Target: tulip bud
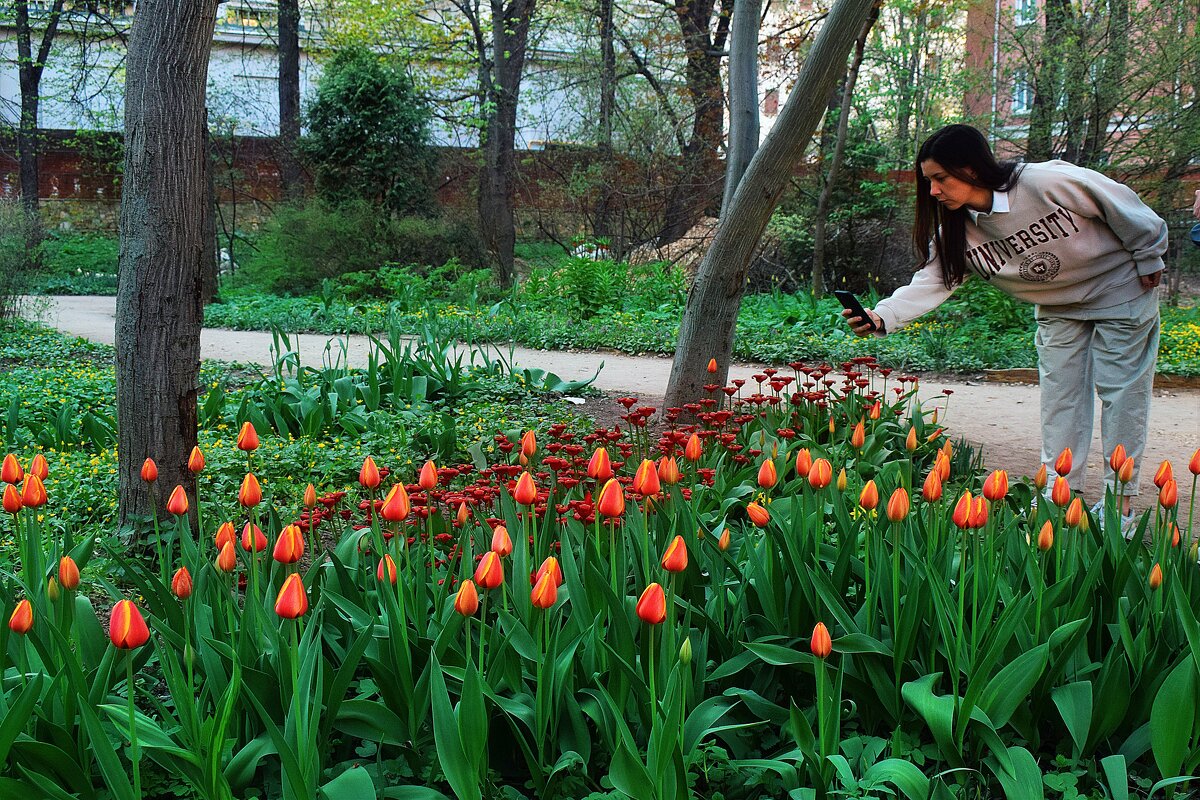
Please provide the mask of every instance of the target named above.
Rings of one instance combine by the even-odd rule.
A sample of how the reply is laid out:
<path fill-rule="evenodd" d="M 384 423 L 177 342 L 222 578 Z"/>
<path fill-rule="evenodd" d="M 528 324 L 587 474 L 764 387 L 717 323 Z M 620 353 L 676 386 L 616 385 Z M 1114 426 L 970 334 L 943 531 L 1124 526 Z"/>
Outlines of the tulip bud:
<path fill-rule="evenodd" d="M 637 616 L 643 621 L 652 625 L 662 624 L 666 617 L 666 605 L 664 591 L 659 583 L 651 583 L 644 591 L 638 600 L 635 608 Z"/>
<path fill-rule="evenodd" d="M 891 522 L 896 523 L 903 521 L 908 515 L 910 508 L 910 500 L 907 490 L 900 486 L 894 491 L 889 500 L 887 505 L 886 512 L 887 517 Z"/>
<path fill-rule="evenodd" d="M 293 573 L 287 577 L 282 586 L 277 597 L 275 608 L 277 615 L 286 619 L 295 619 L 305 614 L 309 607 L 307 594 L 299 573 Z"/>
<path fill-rule="evenodd" d="M 822 457 L 812 461 L 812 465 L 808 472 L 808 480 L 812 488 L 819 490 L 828 486 L 832 480 L 832 468 L 830 462 Z"/>
<path fill-rule="evenodd" d="M 631 485 L 632 490 L 643 497 L 659 494 L 661 487 L 656 467 L 653 461 L 645 459 L 638 468 Z"/>
<path fill-rule="evenodd" d="M 245 421 L 239 431 L 236 441 L 236 448 L 250 453 L 259 447 L 259 439 L 255 429 L 251 422 Z"/>
<path fill-rule="evenodd" d="M 504 525 L 498 525 L 493 531 L 490 549 L 498 554 L 499 556 L 504 557 L 512 553 L 513 549 L 513 544 L 507 529 Z"/>
<path fill-rule="evenodd" d="M 840 468 L 835 484 L 836 488 L 838 492 L 843 492 L 846 490 L 848 483 L 848 477 L 845 468 Z"/>
<path fill-rule="evenodd" d="M 190 597 L 193 591 L 193 582 L 189 570 L 185 567 L 180 567 L 173 575 L 171 583 L 171 590 L 174 595 L 181 600 L 185 600 Z"/>
<path fill-rule="evenodd" d="M 981 529 L 986 526 L 989 514 L 989 508 L 986 498 L 980 496 L 974 498 L 971 507 L 969 518 L 969 524 L 972 529 Z"/>
<path fill-rule="evenodd" d="M 53 603 L 57 603 L 60 598 L 61 594 L 60 586 L 55 577 L 50 577 L 47 583 L 47 598 Z"/>
<path fill-rule="evenodd" d="M 237 559 L 233 541 L 231 540 L 226 542 L 222 545 L 216 560 L 216 566 L 221 572 L 230 573 L 236 568 Z"/>
<path fill-rule="evenodd" d="M 1079 526 L 1083 517 L 1083 504 L 1080 497 L 1075 497 L 1071 502 L 1065 513 L 1063 522 L 1066 526 L 1074 528 Z"/>
<path fill-rule="evenodd" d="M 1195 476 L 1200 476 L 1200 447 L 1193 454 L 1189 462 L 1189 472 Z"/>
<path fill-rule="evenodd" d="M 1072 494 L 1066 478 L 1060 473 L 1055 479 L 1054 485 L 1051 492 L 1051 501 L 1061 508 L 1067 506 L 1070 501 Z"/>
<path fill-rule="evenodd" d="M 1122 483 L 1128 483 L 1132 481 L 1134 475 L 1135 461 L 1134 457 L 1127 457 L 1118 472 L 1118 481 Z"/>
<path fill-rule="evenodd" d="M 915 427 L 910 427 L 905 443 L 905 449 L 912 454 L 917 448 L 917 437 Z"/>
<path fill-rule="evenodd" d="M 882 410 L 882 405 L 880 401 L 876 401 L 871 407 L 868 413 L 868 418 L 874 421 L 880 419 Z"/>
<path fill-rule="evenodd" d="M 246 508 L 252 508 L 258 505 L 262 500 L 262 491 L 258 480 L 253 473 L 247 473 L 243 480 L 239 490 L 238 499 L 239 504 Z"/>
<path fill-rule="evenodd" d="M 1176 506 L 1178 498 L 1178 489 L 1176 480 L 1172 478 L 1166 481 L 1160 489 L 1159 498 L 1160 505 L 1165 509 L 1170 509 Z"/>
<path fill-rule="evenodd" d="M 0 481 L 11 484 L 18 484 L 24 479 L 24 470 L 15 455 L 10 453 L 6 455 L 0 468 Z"/>
<path fill-rule="evenodd" d="M 797 454 L 795 467 L 798 477 L 807 477 L 810 473 L 813 462 L 810 452 L 807 448 L 801 448 Z"/>
<path fill-rule="evenodd" d="M 76 563 L 72 557 L 68 556 L 64 556 L 60 560 L 58 572 L 58 577 L 60 585 L 69 591 L 72 591 L 79 587 L 80 579 L 80 572 Z"/>
<path fill-rule="evenodd" d="M 411 508 L 410 500 L 403 484 L 397 484 L 389 490 L 379 511 L 380 517 L 389 522 L 399 522 L 403 520 L 409 515 Z"/>
<path fill-rule="evenodd" d="M 1071 449 L 1067 447 L 1060 453 L 1055 462 L 1054 469 L 1056 474 L 1063 477 L 1067 477 L 1071 471 L 1073 463 L 1073 457 Z"/>
<path fill-rule="evenodd" d="M 692 661 L 693 650 L 690 637 L 685 637 L 680 647 L 678 656 L 680 663 L 686 666 Z"/>
<path fill-rule="evenodd" d="M 1048 472 L 1045 464 L 1041 464 L 1033 480 L 1035 488 L 1039 491 L 1043 490 L 1047 484 L 1048 480 Z"/>
<path fill-rule="evenodd" d="M 599 494 L 596 509 L 598 513 L 605 517 L 612 518 L 619 517 L 624 513 L 625 507 L 624 489 L 615 478 L 610 478 L 604 485 Z"/>
<path fill-rule="evenodd" d="M 756 502 L 749 502 L 746 507 L 746 513 L 751 522 L 757 527 L 761 528 L 766 526 L 771 518 L 766 508 Z"/>
<path fill-rule="evenodd" d="M 492 551 L 487 551 L 481 560 L 474 574 L 474 582 L 480 587 L 486 589 L 493 589 L 499 587 L 503 582 L 504 576 L 502 563 L 499 555 Z"/>
<path fill-rule="evenodd" d="M 427 460 L 419 472 L 418 479 L 418 485 L 422 490 L 427 491 L 431 490 L 437 487 L 438 483 L 438 473 L 435 463 L 431 460 Z"/>
<path fill-rule="evenodd" d="M 720 551 L 724 552 L 728 550 L 731 540 L 730 530 L 726 527 L 718 539 L 717 547 Z"/>
<path fill-rule="evenodd" d="M 549 609 L 557 602 L 557 583 L 554 575 L 548 572 L 537 580 L 531 592 L 531 602 L 534 607 L 542 609 Z"/>
<path fill-rule="evenodd" d="M 831 436 L 835 433 L 836 429 L 836 425 L 834 416 L 830 415 L 828 422 L 828 431 Z"/>
<path fill-rule="evenodd" d="M 1110 456 L 1109 461 L 1110 466 L 1113 471 L 1118 472 L 1127 458 L 1127 454 L 1123 445 L 1117 444 Z"/>
<path fill-rule="evenodd" d="M 267 546 L 267 539 L 259 527 L 253 523 L 247 522 L 243 529 L 241 543 L 243 550 L 257 553 L 265 550 Z"/>
<path fill-rule="evenodd" d="M 206 462 L 202 452 L 198 446 L 194 446 L 190 453 L 187 463 L 187 468 L 193 475 L 197 475 L 202 472 L 206 465 Z"/>
<path fill-rule="evenodd" d="M 166 510 L 171 514 L 177 516 L 183 516 L 187 514 L 189 509 L 189 503 L 187 495 L 184 489 L 181 485 L 177 485 L 173 490 L 167 502 Z"/>
<path fill-rule="evenodd" d="M 659 461 L 657 467 L 658 476 L 661 483 L 667 485 L 675 485 L 679 483 L 682 477 L 675 458 L 670 456 L 664 456 Z"/>
<path fill-rule="evenodd" d="M 692 433 L 685 446 L 684 453 L 684 457 L 688 460 L 693 462 L 697 461 L 701 458 L 703 449 L 702 441 L 697 433 Z"/>
<path fill-rule="evenodd" d="M 297 563 L 303 556 L 305 549 L 305 542 L 303 534 L 298 526 L 293 523 L 284 527 L 279 536 L 273 551 L 273 557 L 275 561 L 286 564 Z"/>
<path fill-rule="evenodd" d="M 465 617 L 473 616 L 477 611 L 479 607 L 479 600 L 477 591 L 474 582 L 470 580 L 464 580 L 460 585 L 455 597 L 454 606 L 455 612 Z"/>
<path fill-rule="evenodd" d="M 17 604 L 8 621 L 8 626 L 11 631 L 17 634 L 27 634 L 32 627 L 33 623 L 33 610 L 29 599 L 23 599 Z"/>
<path fill-rule="evenodd" d="M 1174 549 L 1179 546 L 1181 539 L 1181 535 L 1178 523 L 1172 522 L 1171 527 L 1172 530 L 1171 545 Z"/>
<path fill-rule="evenodd" d="M 397 578 L 397 568 L 394 559 L 389 555 L 385 555 L 378 563 L 376 573 L 376 580 L 382 583 L 385 579 L 391 584 L 395 585 Z"/>
<path fill-rule="evenodd" d="M 860 493 L 859 504 L 864 510 L 870 511 L 877 508 L 880 499 L 877 487 L 874 480 L 868 480 Z"/>
<path fill-rule="evenodd" d="M 518 479 L 512 492 L 513 499 L 520 505 L 531 506 L 536 502 L 537 496 L 537 490 L 532 477 L 528 472 L 522 472 Z M 481 583 L 479 584 L 485 588 L 490 588 Z"/>
<path fill-rule="evenodd" d="M 313 484 L 309 483 L 306 487 L 303 496 L 303 503 L 304 507 L 311 510 L 317 505 L 317 498 L 315 488 Z"/>
<path fill-rule="evenodd" d="M 38 452 L 31 461 L 29 469 L 29 474 L 37 477 L 40 481 L 44 482 L 48 477 L 48 464 L 44 455 Z"/>
<path fill-rule="evenodd" d="M 952 521 L 960 530 L 966 530 L 970 528 L 970 518 L 973 498 L 969 491 L 965 491 L 956 504 L 952 516 Z"/>
<path fill-rule="evenodd" d="M 1161 586 L 1163 579 L 1162 567 L 1157 563 L 1153 565 L 1148 578 L 1148 582 L 1149 588 L 1153 591 L 1158 590 Z"/>
<path fill-rule="evenodd" d="M 715 358 L 711 358 L 707 365 L 706 369 L 709 374 L 715 374 L 718 370 L 718 366 L 717 362 Z"/>
<path fill-rule="evenodd" d="M 758 485 L 764 489 L 769 489 L 774 487 L 777 482 L 777 472 L 774 461 L 769 458 L 763 460 L 758 472 L 757 479 Z"/>
<path fill-rule="evenodd" d="M 364 460 L 359 473 L 358 480 L 360 484 L 369 491 L 373 491 L 380 485 L 381 477 L 378 467 L 371 456 L 367 456 Z"/>
<path fill-rule="evenodd" d="M 939 472 L 936 466 L 930 471 L 925 480 L 922 487 L 922 496 L 925 501 L 931 503 L 938 501 L 942 497 L 943 491 L 943 483 Z"/>
<path fill-rule="evenodd" d="M 48 499 L 46 491 L 42 479 L 31 469 L 24 479 L 23 490 L 21 494 L 21 502 L 24 507 L 37 508 L 46 504 Z"/>
<path fill-rule="evenodd" d="M 11 514 L 18 514 L 22 507 L 21 495 L 14 484 L 9 484 L 5 486 L 2 503 L 4 511 Z"/>
<path fill-rule="evenodd" d="M 214 540 L 216 549 L 220 551 L 226 543 L 233 543 L 236 539 L 236 532 L 232 522 L 225 522 L 220 525 L 215 535 Z"/>
<path fill-rule="evenodd" d="M 158 470 L 156 464 L 153 459 L 147 458 L 144 462 L 141 469 L 140 476 L 143 481 L 147 483 L 152 483 L 158 479 Z"/>
<path fill-rule="evenodd" d="M 865 443 L 865 426 L 864 421 L 860 420 L 853 429 L 850 439 L 850 446 L 856 450 L 861 449 Z"/>
<path fill-rule="evenodd" d="M 1006 497 L 1008 489 L 1008 478 L 1006 470 L 994 470 L 985 481 L 983 488 L 983 496 L 988 500 L 992 502 L 997 502 L 1001 501 Z"/>
<path fill-rule="evenodd" d="M 939 450 L 935 458 L 934 467 L 941 481 L 944 482 L 949 479 L 951 471 L 951 459 L 946 454 L 944 450 Z"/>
<path fill-rule="evenodd" d="M 1153 482 L 1156 488 L 1162 489 L 1168 481 L 1173 479 L 1173 470 L 1169 461 L 1164 460 L 1160 465 L 1154 477 Z"/>
<path fill-rule="evenodd" d="M 537 448 L 536 436 L 534 430 L 528 430 L 522 436 L 520 442 L 520 453 L 528 458 L 532 458 L 536 452 Z"/>
<path fill-rule="evenodd" d="M 662 558 L 661 563 L 663 569 L 669 572 L 676 573 L 686 571 L 688 564 L 688 555 L 686 545 L 682 536 L 677 535 L 669 544 Z"/>
<path fill-rule="evenodd" d="M 556 557 L 549 556 L 541 564 L 533 577 L 534 584 L 545 575 L 549 574 L 554 578 L 556 586 L 562 585 L 563 581 L 562 570 Z"/>
<path fill-rule="evenodd" d="M 599 446 L 593 454 L 589 462 L 587 469 L 587 475 L 598 483 L 601 483 L 610 479 L 613 475 L 610 456 L 605 448 Z"/>
<path fill-rule="evenodd" d="M 832 643 L 830 635 L 827 628 L 823 622 L 818 622 L 814 628 L 810 644 L 810 648 L 813 655 L 822 660 L 828 658 L 832 651 Z"/>
<path fill-rule="evenodd" d="M 145 644 L 149 638 L 149 632 L 142 614 L 130 600 L 121 600 L 113 607 L 110 618 L 110 640 L 117 647 L 123 649 L 134 649 Z"/>
<path fill-rule="evenodd" d="M 1037 537 L 1037 546 L 1040 551 L 1045 552 L 1052 548 L 1054 540 L 1054 529 L 1052 523 L 1047 520 L 1043 525 Z"/>

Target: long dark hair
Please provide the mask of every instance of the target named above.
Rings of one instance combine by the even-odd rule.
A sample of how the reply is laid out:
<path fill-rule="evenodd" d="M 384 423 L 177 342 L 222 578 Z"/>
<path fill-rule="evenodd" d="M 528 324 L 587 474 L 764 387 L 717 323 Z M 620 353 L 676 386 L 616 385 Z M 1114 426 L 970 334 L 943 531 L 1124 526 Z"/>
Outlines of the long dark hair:
<path fill-rule="evenodd" d="M 998 162 L 982 133 L 969 125 L 953 124 L 942 128 L 926 139 L 919 149 L 916 160 L 916 216 L 913 228 L 913 245 L 925 264 L 931 259 L 930 240 L 934 245 L 936 254 L 942 266 L 943 280 L 947 288 L 953 288 L 965 279 L 967 269 L 966 254 L 966 224 L 968 211 L 965 206 L 949 211 L 930 195 L 930 181 L 922 174 L 921 165 L 926 159 L 935 161 L 954 177 L 976 187 L 1005 191 L 1015 185 L 1019 172 L 1016 162 Z"/>

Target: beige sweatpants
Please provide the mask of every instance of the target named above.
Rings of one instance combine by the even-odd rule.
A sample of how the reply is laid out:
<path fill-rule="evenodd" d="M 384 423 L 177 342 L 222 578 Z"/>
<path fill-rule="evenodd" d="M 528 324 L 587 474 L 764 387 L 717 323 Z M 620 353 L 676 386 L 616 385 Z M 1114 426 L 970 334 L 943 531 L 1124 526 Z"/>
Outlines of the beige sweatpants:
<path fill-rule="evenodd" d="M 1105 460 L 1120 443 L 1139 468 L 1146 441 L 1156 360 L 1159 343 L 1159 317 L 1157 292 L 1151 291 L 1132 301 L 1105 310 L 1105 318 L 1046 315 L 1039 308 L 1036 341 L 1039 359 L 1041 409 L 1042 460 L 1050 470 L 1052 484 L 1054 462 L 1064 448 L 1071 447 L 1074 463 L 1068 478 L 1071 487 L 1082 491 L 1093 427 L 1093 388 L 1101 401 L 1101 437 Z M 1138 495 L 1138 468 L 1122 492 L 1127 495 Z M 1105 465 L 1106 485 L 1115 491 L 1114 475 Z"/>

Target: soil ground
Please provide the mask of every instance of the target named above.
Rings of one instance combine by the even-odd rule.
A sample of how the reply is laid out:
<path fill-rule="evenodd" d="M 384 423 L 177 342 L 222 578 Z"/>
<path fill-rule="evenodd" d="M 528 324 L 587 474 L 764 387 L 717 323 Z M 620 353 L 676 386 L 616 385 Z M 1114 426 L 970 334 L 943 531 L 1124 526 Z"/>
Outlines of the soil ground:
<path fill-rule="evenodd" d="M 924 375 L 920 376 L 919 396 L 926 407 L 935 402 L 942 410 L 939 421 L 951 433 L 983 448 L 986 466 L 1007 469 L 1011 476 L 1032 475 L 1040 465 L 1039 388 L 1036 384 L 993 383 L 981 375 Z M 605 396 L 586 398 L 580 409 L 603 422 L 614 420 L 613 397 L 632 395 L 639 398 L 639 405 L 661 405 L 671 367 L 671 359 L 604 352 L 545 351 L 514 347 L 510 351 L 516 366 L 544 369 L 568 380 L 590 378 L 603 363 L 594 385 Z M 1191 485 L 1186 464 L 1200 444 L 1200 389 L 1172 389 L 1154 391 L 1148 447 L 1142 458 L 1142 483 L 1149 505 L 1153 471 L 1161 461 L 1170 459 L 1180 480 L 1182 507 Z M 68 334 L 110 344 L 115 340 L 115 297 L 53 297 L 35 299 L 26 313 Z M 261 364 L 270 363 L 271 333 L 204 329 L 201 340 L 202 356 L 207 359 Z M 318 365 L 330 339 L 346 340 L 351 366 L 366 366 L 367 339 L 360 336 L 299 335 L 301 360 Z M 1100 409 L 1097 400 L 1093 444 L 1089 457 L 1088 496 L 1097 498 L 1104 464 L 1099 435 Z M 749 378 L 764 365 L 743 363 L 732 366 L 729 378 Z M 506 346 L 498 351 L 508 355 Z"/>

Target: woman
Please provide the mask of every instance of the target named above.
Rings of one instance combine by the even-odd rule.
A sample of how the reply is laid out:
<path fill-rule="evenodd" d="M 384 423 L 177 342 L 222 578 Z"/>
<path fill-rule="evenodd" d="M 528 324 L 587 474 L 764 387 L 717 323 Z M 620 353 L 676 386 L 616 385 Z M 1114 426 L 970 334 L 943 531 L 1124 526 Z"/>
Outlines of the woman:
<path fill-rule="evenodd" d="M 1102 441 L 1106 454 L 1121 443 L 1138 465 L 1144 450 L 1159 336 L 1158 287 L 1167 245 L 1167 225 L 1128 188 L 1099 173 L 1060 161 L 1024 164 L 997 162 L 983 134 L 968 125 L 949 125 L 925 140 L 917 156 L 917 200 L 914 242 L 924 263 L 911 282 L 867 312 L 880 335 L 895 331 L 942 303 L 972 273 L 1017 298 L 1036 304 L 1038 361 L 1041 387 L 1042 461 L 1050 466 L 1066 446 L 1076 455 L 1067 481 L 1082 490 L 1093 425 L 1093 385 L 1102 402 Z M 1123 489 L 1122 514 L 1130 514 L 1130 495 L 1137 495 L 1137 474 Z M 860 337 L 872 332 L 869 324 L 846 311 L 850 326 Z"/>

